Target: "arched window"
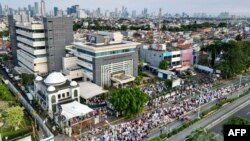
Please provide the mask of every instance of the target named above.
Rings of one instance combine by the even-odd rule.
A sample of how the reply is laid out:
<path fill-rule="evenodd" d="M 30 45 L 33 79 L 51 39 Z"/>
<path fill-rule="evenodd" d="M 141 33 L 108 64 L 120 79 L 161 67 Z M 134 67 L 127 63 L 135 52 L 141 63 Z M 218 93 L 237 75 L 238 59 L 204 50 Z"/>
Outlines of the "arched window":
<path fill-rule="evenodd" d="M 51 98 L 51 102 L 52 104 L 56 102 L 56 96 L 54 94 Z"/>
<path fill-rule="evenodd" d="M 78 91 L 76 90 L 74 90 L 74 97 L 78 97 Z"/>

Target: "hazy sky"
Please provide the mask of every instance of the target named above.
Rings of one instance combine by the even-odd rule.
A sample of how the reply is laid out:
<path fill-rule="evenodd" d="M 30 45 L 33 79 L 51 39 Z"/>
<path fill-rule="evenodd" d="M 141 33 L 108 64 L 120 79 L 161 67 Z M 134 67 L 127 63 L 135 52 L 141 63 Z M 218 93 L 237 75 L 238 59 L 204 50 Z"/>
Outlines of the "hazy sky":
<path fill-rule="evenodd" d="M 54 6 L 58 6 L 60 9 L 64 9 L 69 6 L 79 4 L 81 8 L 86 9 L 95 9 L 99 7 L 103 10 L 107 9 L 113 11 L 116 7 L 120 9 L 123 5 L 127 7 L 129 11 L 134 10 L 140 11 L 144 8 L 148 8 L 148 11 L 158 11 L 159 7 L 163 9 L 163 13 L 178 13 L 185 12 L 190 13 L 199 12 L 203 12 L 211 14 L 217 14 L 224 11 L 229 12 L 233 14 L 241 15 L 250 16 L 250 0 L 46 0 L 46 11 L 52 10 Z M 8 4 L 9 6 L 14 8 L 27 6 L 28 4 L 32 4 L 36 1 L 40 2 L 40 0 L 0 0 L 0 4 L 4 5 Z"/>

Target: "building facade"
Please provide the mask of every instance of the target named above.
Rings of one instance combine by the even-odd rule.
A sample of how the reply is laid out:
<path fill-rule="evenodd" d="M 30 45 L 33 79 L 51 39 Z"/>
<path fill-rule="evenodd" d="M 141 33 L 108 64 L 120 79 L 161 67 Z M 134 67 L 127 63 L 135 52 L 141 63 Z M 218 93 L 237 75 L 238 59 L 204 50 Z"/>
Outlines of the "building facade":
<path fill-rule="evenodd" d="M 65 46 L 71 44 L 73 41 L 73 20 L 68 17 L 51 17 L 40 19 L 35 19 L 31 18 L 24 15 L 15 15 L 13 16 L 9 16 L 9 20 L 10 26 L 9 26 L 12 45 L 12 52 L 14 64 L 20 66 L 26 70 L 30 73 L 35 73 L 41 75 L 49 74 L 47 72 L 62 71 L 62 59 L 65 55 Z"/>
<path fill-rule="evenodd" d="M 45 30 L 46 45 L 48 58 L 48 68 L 49 72 L 60 71 L 62 70 L 62 59 L 65 55 L 65 47 L 66 45 L 70 45 L 73 41 L 73 21 L 71 17 L 51 17 L 46 18 L 43 18 L 43 22 Z"/>
<path fill-rule="evenodd" d="M 137 47 L 139 43 L 124 41 L 122 40 L 123 36 L 120 32 L 113 33 L 103 32 L 98 32 L 98 34 L 90 35 L 89 34 L 87 38 L 88 42 L 86 43 L 77 42 L 73 43 L 74 49 L 74 55 L 78 57 L 77 63 L 83 70 L 83 74 L 86 79 L 92 81 L 97 84 L 101 86 L 105 86 L 105 85 L 109 86 L 115 83 L 119 83 L 119 84 L 128 82 L 133 81 L 135 76 L 137 76 L 138 70 L 138 52 Z"/>
<path fill-rule="evenodd" d="M 61 73 L 57 72 L 50 73 L 44 80 L 41 76 L 37 76 L 34 82 L 34 96 L 42 108 L 43 110 L 48 111 L 50 117 L 53 118 L 54 114 L 56 111 L 57 105 L 74 101 L 76 101 L 80 102 L 80 89 L 78 84 L 74 81 L 68 81 Z"/>
<path fill-rule="evenodd" d="M 165 48 L 167 47 L 159 48 L 159 46 L 166 46 L 164 45 L 160 45 L 155 48 L 153 44 L 150 48 L 150 46 L 140 46 L 139 50 L 140 58 L 146 63 L 153 67 L 159 68 L 160 62 L 163 60 L 167 60 L 169 64 L 169 68 L 172 69 L 179 68 L 193 64 L 193 50 L 192 48 L 186 49 L 180 49 L 175 47 Z"/>

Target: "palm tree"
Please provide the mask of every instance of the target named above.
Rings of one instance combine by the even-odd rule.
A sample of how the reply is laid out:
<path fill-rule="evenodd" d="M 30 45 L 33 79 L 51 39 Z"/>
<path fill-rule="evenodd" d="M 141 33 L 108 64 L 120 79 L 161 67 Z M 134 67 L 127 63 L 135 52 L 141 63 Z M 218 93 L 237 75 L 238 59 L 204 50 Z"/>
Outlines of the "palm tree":
<path fill-rule="evenodd" d="M 208 132 L 205 128 L 201 128 L 197 130 L 191 133 L 192 134 L 186 137 L 186 141 L 219 141 L 221 140 L 217 138 L 215 134 L 209 131 Z"/>

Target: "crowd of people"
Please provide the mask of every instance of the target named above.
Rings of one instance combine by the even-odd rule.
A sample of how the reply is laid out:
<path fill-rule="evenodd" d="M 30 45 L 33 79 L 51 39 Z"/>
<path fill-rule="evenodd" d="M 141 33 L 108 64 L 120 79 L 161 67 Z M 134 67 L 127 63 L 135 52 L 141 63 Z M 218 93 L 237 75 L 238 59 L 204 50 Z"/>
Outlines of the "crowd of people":
<path fill-rule="evenodd" d="M 92 98 L 91 98 L 87 100 L 86 99 L 86 104 L 91 105 L 101 105 L 106 104 L 105 98 L 102 96 L 96 96 Z"/>
<path fill-rule="evenodd" d="M 90 134 L 79 140 L 84 141 L 94 141 L 98 140 L 113 141 L 121 140 L 126 141 L 140 141 L 148 137 L 149 132 L 153 129 L 160 126 L 160 125 L 164 125 L 172 121 L 177 118 L 177 119 L 181 119 L 185 113 L 191 110 L 197 109 L 198 106 L 213 100 L 222 98 L 224 96 L 229 94 L 234 91 L 238 88 L 237 84 L 214 90 L 212 90 L 212 83 L 204 83 L 206 84 L 198 85 L 188 84 L 180 87 L 175 91 L 175 95 L 168 97 L 166 101 L 158 101 L 158 106 L 146 113 L 144 113 L 134 120 L 116 125 L 111 125 L 105 129 L 101 130 L 102 129 L 96 129 Z M 156 94 L 160 92 L 164 91 L 165 87 L 163 82 L 159 82 L 154 85 L 150 85 L 142 90 L 152 96 L 152 94 Z M 102 137 L 97 138 L 94 134 L 98 132 L 104 133 L 100 136 Z"/>
<path fill-rule="evenodd" d="M 164 81 L 161 81 L 157 82 L 154 84 L 149 85 L 144 87 L 143 89 L 142 87 L 142 91 L 147 94 L 152 98 L 156 96 L 157 94 L 161 93 L 167 89 L 165 85 Z"/>

